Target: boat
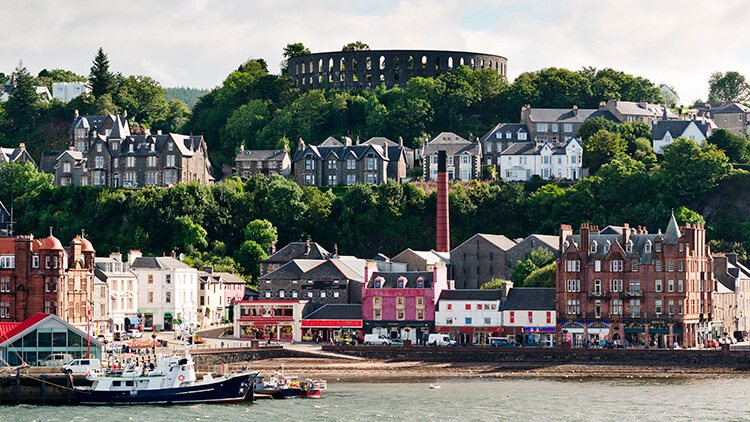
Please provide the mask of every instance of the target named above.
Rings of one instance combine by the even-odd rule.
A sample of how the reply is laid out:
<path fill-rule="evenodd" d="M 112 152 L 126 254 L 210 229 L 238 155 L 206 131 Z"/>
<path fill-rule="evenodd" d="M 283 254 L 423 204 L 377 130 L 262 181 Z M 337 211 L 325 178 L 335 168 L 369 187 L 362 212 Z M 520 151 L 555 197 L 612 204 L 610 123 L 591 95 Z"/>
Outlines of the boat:
<path fill-rule="evenodd" d="M 327 382 L 324 380 L 315 380 L 308 378 L 300 382 L 296 376 L 289 376 L 285 374 L 283 368 L 277 371 L 266 382 L 264 376 L 258 376 L 255 387 L 254 392 L 255 397 L 260 398 L 286 399 L 295 398 L 320 398 L 322 390 L 327 388 Z"/>
<path fill-rule="evenodd" d="M 215 377 L 210 374 L 204 375 L 202 379 L 198 380 L 195 373 L 195 366 L 186 346 L 184 355 L 175 354 L 170 356 L 158 355 L 156 366 L 139 367 L 133 362 L 122 370 L 109 372 L 93 371 L 87 375 L 87 379 L 93 383 L 90 387 L 74 386 L 75 395 L 80 403 L 88 405 L 117 404 L 172 404 L 195 403 L 228 403 L 245 401 L 249 393 L 251 400 L 253 388 L 258 372 L 225 373 Z"/>

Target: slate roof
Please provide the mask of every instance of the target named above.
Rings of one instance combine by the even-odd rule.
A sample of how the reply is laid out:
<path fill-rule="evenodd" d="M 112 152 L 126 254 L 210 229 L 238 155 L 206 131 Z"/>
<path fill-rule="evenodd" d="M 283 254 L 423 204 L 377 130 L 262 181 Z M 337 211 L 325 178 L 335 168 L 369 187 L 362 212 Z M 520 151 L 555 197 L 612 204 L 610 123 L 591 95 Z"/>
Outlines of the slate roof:
<path fill-rule="evenodd" d="M 384 142 L 388 148 L 394 147 L 398 147 L 402 148 L 407 151 L 413 151 L 413 149 L 406 146 L 399 145 L 401 144 L 384 137 L 373 137 L 362 143 L 364 145 L 373 145 L 371 144 L 379 145 L 383 145 Z M 402 137 L 399 141 L 403 141 Z"/>
<path fill-rule="evenodd" d="M 355 160 L 360 160 L 371 151 L 384 161 L 388 161 L 387 152 L 383 149 L 382 145 L 372 144 L 374 145 L 330 146 L 325 146 L 321 145 L 317 146 L 311 145 L 307 146 L 304 150 L 297 150 L 292 161 L 296 162 L 306 157 L 310 156 L 319 160 L 326 160 L 330 158 L 341 160 L 348 159 L 351 155 Z"/>
<path fill-rule="evenodd" d="M 139 257 L 134 259 L 131 268 L 135 270 L 146 269 L 191 269 L 192 267 L 175 258 L 169 257 Z"/>
<path fill-rule="evenodd" d="M 504 251 L 506 251 L 510 249 L 517 244 L 512 240 L 503 235 L 486 234 L 480 233 L 476 234 L 459 245 L 450 252 L 452 252 L 459 248 L 470 241 L 471 241 L 478 236 Z"/>
<path fill-rule="evenodd" d="M 573 109 L 531 108 L 529 111 L 529 121 L 536 123 L 552 122 L 573 123 L 582 123 L 590 118 L 603 117 L 608 120 L 620 122 L 609 110 L 589 109 Z"/>
<path fill-rule="evenodd" d="M 344 144 L 339 141 L 335 138 L 329 136 L 326 140 L 322 142 L 319 146 L 331 146 L 335 147 L 340 146 L 344 146 Z"/>
<path fill-rule="evenodd" d="M 624 115 L 635 116 L 655 117 L 662 118 L 665 110 L 662 105 L 641 102 L 619 101 L 615 101 L 615 107 L 617 111 Z M 677 119 L 680 117 L 668 108 L 666 110 L 668 119 Z"/>
<path fill-rule="evenodd" d="M 500 123 L 481 137 L 481 142 L 489 141 L 506 142 L 530 142 L 528 135 L 529 131 L 525 123 Z M 519 139 L 518 136 L 519 131 L 520 132 L 528 134 L 526 139 Z M 507 133 L 511 132 L 511 137 L 507 139 Z M 497 137 L 496 133 L 500 133 L 500 138 Z"/>
<path fill-rule="evenodd" d="M 704 136 L 707 136 L 707 132 L 710 125 L 707 121 L 695 120 L 655 120 L 652 126 L 652 139 L 657 140 L 664 139 L 667 131 L 669 131 L 671 135 L 675 139 L 683 135 L 683 134 L 692 123 L 694 123 Z"/>
<path fill-rule="evenodd" d="M 114 132 L 116 130 L 123 136 L 126 128 L 129 136 L 129 126 L 127 122 L 127 115 L 100 115 L 96 116 L 79 116 L 74 119 L 70 129 L 69 130 L 69 134 L 73 134 L 75 128 L 83 128 L 87 129 L 87 137 L 89 133 L 88 131 L 94 130 L 100 132 L 103 127 L 111 125 Z M 118 124 L 121 127 L 117 128 Z"/>
<path fill-rule="evenodd" d="M 295 259 L 260 277 L 259 280 L 275 280 L 273 279 L 281 280 L 300 279 L 304 273 L 326 261 L 323 260 L 312 259 Z"/>
<path fill-rule="evenodd" d="M 481 155 L 481 150 L 480 143 L 471 142 L 451 132 L 443 132 L 434 138 L 424 147 L 423 156 L 427 156 L 436 153 L 439 151 L 445 151 L 449 155 L 457 155 L 461 154 L 476 155 Z"/>
<path fill-rule="evenodd" d="M 531 239 L 536 240 L 545 244 L 549 246 L 555 250 L 558 250 L 559 246 L 559 236 L 548 235 L 536 234 L 531 234 L 522 240 Z"/>
<path fill-rule="evenodd" d="M 714 114 L 719 114 L 740 113 L 750 113 L 750 108 L 740 103 L 730 103 L 725 105 L 719 109 L 712 112 Z"/>
<path fill-rule="evenodd" d="M 326 259 L 332 254 L 315 242 L 310 242 L 310 253 L 307 252 L 307 246 L 306 242 L 292 242 L 270 255 L 267 259 L 261 262 L 268 263 L 285 263 L 295 259 Z"/>
<path fill-rule="evenodd" d="M 406 280 L 402 288 L 418 288 L 417 280 L 421 277 L 424 283 L 422 288 L 431 288 L 433 280 L 433 272 L 429 271 L 423 272 L 418 271 L 414 272 L 387 272 L 377 271 L 372 274 L 369 281 L 367 283 L 367 288 L 374 288 L 375 279 L 379 277 L 383 278 L 380 288 L 387 288 L 395 289 L 399 288 L 398 283 L 399 278 L 404 277 Z"/>
<path fill-rule="evenodd" d="M 61 150 L 43 150 L 39 165 L 39 171 L 50 173 L 55 173 L 55 167 L 57 164 L 57 158 L 65 151 Z"/>
<path fill-rule="evenodd" d="M 0 163 L 5 162 L 15 162 L 21 157 L 26 155 L 26 159 L 36 166 L 36 163 L 29 154 L 25 148 L 0 148 Z"/>
<path fill-rule="evenodd" d="M 400 255 L 407 252 L 411 252 L 420 258 L 424 260 L 427 265 L 431 265 L 439 262 L 443 262 L 450 265 L 450 252 L 438 252 L 434 250 L 426 251 L 418 251 L 408 248 L 397 255 L 392 259 L 396 262 L 404 262 L 398 260 Z"/>
<path fill-rule="evenodd" d="M 314 267 L 304 273 L 305 278 L 315 280 L 319 280 L 345 278 L 351 280 L 363 282 L 363 277 L 358 274 L 345 264 L 341 263 L 336 259 L 331 259 L 325 261 Z"/>
<path fill-rule="evenodd" d="M 362 320 L 362 315 L 361 304 L 326 304 L 304 317 L 303 320 Z"/>
<path fill-rule="evenodd" d="M 142 156 L 151 155 L 165 147 L 171 140 L 183 156 L 192 157 L 199 150 L 203 139 L 202 135 L 191 136 L 169 133 L 170 134 L 142 135 L 128 136 L 123 139 L 120 152 L 122 156 L 127 156 L 131 155 Z M 133 144 L 133 153 L 129 152 L 129 146 Z M 154 151 L 151 150 L 151 144 L 154 144 Z"/>
<path fill-rule="evenodd" d="M 451 290 L 443 289 L 438 300 L 459 300 L 492 301 L 496 300 L 498 301 L 502 299 L 502 289 L 488 289 L 484 290 L 480 289 L 465 289 Z"/>
<path fill-rule="evenodd" d="M 203 271 L 198 271 L 198 278 L 206 282 L 212 283 L 235 284 L 245 284 L 246 281 L 232 273 L 226 272 L 214 272 L 210 273 Z"/>
<path fill-rule="evenodd" d="M 548 147 L 551 151 L 553 155 L 563 155 L 567 154 L 567 146 L 572 142 L 577 142 L 581 146 L 581 142 L 576 138 L 572 138 L 564 143 L 557 142 L 553 143 L 544 142 L 543 144 L 537 144 L 529 142 L 515 143 L 499 154 L 503 156 L 530 155 L 541 155 L 543 148 Z"/>
<path fill-rule="evenodd" d="M 630 235 L 630 240 L 633 244 L 632 252 L 627 252 L 627 245 L 621 245 L 622 236 L 619 234 L 591 234 L 589 237 L 589 246 L 590 250 L 588 252 L 590 261 L 598 253 L 601 257 L 605 257 L 609 250 L 617 244 L 630 259 L 639 258 L 639 264 L 644 265 L 649 265 L 653 264 L 654 258 L 654 250 L 653 245 L 657 238 L 664 238 L 660 232 L 655 234 L 640 234 L 634 233 Z M 569 235 L 566 239 L 567 244 L 574 243 L 580 247 L 580 235 Z M 651 251 L 647 253 L 646 248 L 647 243 L 651 245 Z M 563 245 L 563 253 L 568 247 Z M 594 252 L 590 252 L 592 247 L 595 247 Z"/>
<path fill-rule="evenodd" d="M 522 288 L 514 288 L 510 289 L 507 297 L 502 306 L 502 310 L 540 310 L 555 311 L 556 307 L 556 288 L 538 288 L 534 287 Z"/>
<path fill-rule="evenodd" d="M 256 161 L 279 160 L 283 160 L 285 154 L 288 154 L 288 151 L 284 149 L 279 150 L 247 150 L 241 151 L 236 155 L 235 161 Z"/>

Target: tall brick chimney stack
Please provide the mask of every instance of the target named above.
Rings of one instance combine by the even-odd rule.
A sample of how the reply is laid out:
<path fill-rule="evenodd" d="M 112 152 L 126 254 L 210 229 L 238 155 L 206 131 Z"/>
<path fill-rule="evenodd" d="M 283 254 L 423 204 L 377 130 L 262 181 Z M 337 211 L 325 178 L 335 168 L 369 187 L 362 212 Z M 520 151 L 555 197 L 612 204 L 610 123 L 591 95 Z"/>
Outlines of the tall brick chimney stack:
<path fill-rule="evenodd" d="M 438 186 L 437 209 L 437 234 L 436 251 L 441 252 L 450 252 L 448 193 L 447 158 L 446 151 L 438 151 Z"/>

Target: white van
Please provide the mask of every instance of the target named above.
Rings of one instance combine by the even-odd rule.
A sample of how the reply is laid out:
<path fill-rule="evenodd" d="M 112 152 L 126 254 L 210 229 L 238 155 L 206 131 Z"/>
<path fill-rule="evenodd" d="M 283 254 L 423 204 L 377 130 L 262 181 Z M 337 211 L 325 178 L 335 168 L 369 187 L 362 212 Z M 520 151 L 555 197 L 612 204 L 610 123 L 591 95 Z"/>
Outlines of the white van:
<path fill-rule="evenodd" d="M 38 366 L 43 366 L 47 367 L 54 366 L 61 366 L 71 361 L 73 357 L 69 354 L 65 353 L 53 353 L 48 356 L 42 360 L 38 362 Z"/>
<path fill-rule="evenodd" d="M 389 339 L 383 335 L 373 334 L 364 334 L 364 345 L 385 345 L 389 346 L 391 343 L 390 339 Z"/>
<path fill-rule="evenodd" d="M 62 366 L 61 371 L 67 374 L 82 373 L 86 373 L 90 370 L 98 370 L 102 367 L 99 359 L 76 359 Z"/>
<path fill-rule="evenodd" d="M 453 346 L 458 345 L 456 341 L 450 338 L 450 336 L 445 334 L 429 334 L 427 344 L 431 346 Z"/>

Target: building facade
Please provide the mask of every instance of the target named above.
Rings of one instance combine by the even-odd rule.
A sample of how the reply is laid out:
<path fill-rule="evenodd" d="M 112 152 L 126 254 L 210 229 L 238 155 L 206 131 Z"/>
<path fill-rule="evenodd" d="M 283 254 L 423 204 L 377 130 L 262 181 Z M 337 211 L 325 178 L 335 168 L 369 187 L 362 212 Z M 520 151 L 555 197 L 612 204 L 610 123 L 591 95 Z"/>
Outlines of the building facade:
<path fill-rule="evenodd" d="M 121 253 L 113 253 L 108 257 L 100 257 L 96 258 L 96 263 L 95 274 L 96 278 L 105 284 L 108 292 L 107 299 L 108 303 L 107 308 L 110 327 L 113 332 L 120 332 L 126 330 L 125 323 L 126 318 L 138 317 L 138 280 L 136 275 L 131 271 L 129 262 L 123 262 Z M 148 324 L 148 326 L 153 326 L 153 324 Z"/>
<path fill-rule="evenodd" d="M 655 120 L 652 127 L 653 148 L 655 153 L 663 153 L 665 148 L 678 138 L 684 138 L 692 140 L 698 143 L 702 142 L 713 133 L 712 122 L 703 118 L 696 120 Z"/>
<path fill-rule="evenodd" d="M 57 238 L 50 236 L 42 240 L 36 239 L 31 236 L 17 236 L 13 238 L 0 238 L 0 322 L 17 322 L 25 320 L 38 313 L 52 313 L 79 327 L 85 326 L 91 317 L 93 298 L 93 272 L 95 251 L 89 241 L 78 237 L 72 240 L 70 247 L 66 250 Z"/>
<path fill-rule="evenodd" d="M 234 303 L 234 337 L 241 338 L 274 341 L 287 341 L 302 342 L 301 322 L 306 303 L 304 300 L 290 301 L 257 300 L 255 301 L 242 301 Z"/>
<path fill-rule="evenodd" d="M 515 246 L 515 242 L 502 235 L 495 235 L 478 233 L 455 248 L 450 253 L 456 289 L 477 289 L 494 278 L 502 280 L 506 278 L 506 252 Z"/>
<path fill-rule="evenodd" d="M 582 165 L 582 154 L 583 150 L 582 143 L 576 138 L 570 138 L 566 142 L 522 143 L 514 144 L 500 154 L 499 178 L 503 181 L 527 181 L 536 176 L 546 179 L 560 179 L 577 180 L 584 176 L 584 169 Z"/>
<path fill-rule="evenodd" d="M 136 276 L 138 280 L 138 314 L 142 316 L 145 329 L 172 331 L 186 325 L 198 323 L 198 279 L 197 270 L 173 257 L 143 257 L 139 251 L 130 251 L 128 258 L 131 270 Z"/>
<path fill-rule="evenodd" d="M 570 226 L 562 225 L 560 231 L 560 257 L 557 263 L 557 287 L 558 341 L 570 341 L 574 346 L 599 345 L 609 342 L 624 345 L 640 345 L 658 347 L 694 347 L 710 335 L 713 283 L 713 259 L 706 243 L 704 226 L 689 224 L 679 227 L 673 215 L 664 233 L 649 234 L 645 228 L 632 229 L 627 225 L 617 230 L 608 227 L 601 231 L 584 223 L 579 235 L 573 235 Z"/>
<path fill-rule="evenodd" d="M 502 307 L 502 318 L 503 334 L 507 336 L 514 336 L 516 344 L 547 347 L 553 347 L 555 343 L 557 321 L 556 304 L 556 288 L 521 288 L 515 287 L 509 289 Z"/>
<path fill-rule="evenodd" d="M 469 290 L 442 290 L 435 311 L 435 332 L 448 334 L 461 345 L 490 345 L 490 337 L 500 336 L 503 330 L 501 320 L 501 302 L 504 297 L 502 289 L 484 290 L 473 289 Z"/>
<path fill-rule="evenodd" d="M 199 317 L 202 326 L 206 326 L 210 324 L 217 324 L 225 321 L 229 321 L 232 307 L 234 302 L 243 300 L 246 282 L 241 278 L 230 272 L 220 272 L 214 271 L 213 266 L 205 266 L 202 271 L 198 271 L 199 288 L 198 293 Z"/>
<path fill-rule="evenodd" d="M 317 243 L 308 241 L 304 242 L 292 242 L 277 251 L 274 243 L 272 243 L 268 258 L 260 262 L 260 274 L 261 276 L 279 268 L 283 265 L 295 259 L 302 259 L 307 260 L 311 259 L 318 260 L 323 260 L 334 257 L 338 254 L 333 255 Z"/>
<path fill-rule="evenodd" d="M 291 161 L 286 144 L 285 148 L 280 150 L 244 150 L 243 146 L 235 159 L 235 167 L 238 175 L 247 178 L 257 175 L 263 175 L 268 176 L 272 174 L 277 174 L 287 178 L 291 172 Z"/>
<path fill-rule="evenodd" d="M 357 184 L 382 184 L 388 179 L 389 153 L 382 145 L 373 144 L 369 145 L 351 145 L 351 140 L 347 138 L 345 145 L 332 137 L 317 146 L 307 145 L 300 139 L 293 161 L 294 179 L 301 186 L 349 186 Z"/>
<path fill-rule="evenodd" d="M 54 82 L 52 85 L 52 96 L 57 99 L 63 102 L 68 102 L 77 97 L 86 93 L 91 93 L 91 88 L 84 82 Z"/>
<path fill-rule="evenodd" d="M 443 132 L 428 142 L 426 137 L 423 142 L 421 155 L 423 159 L 423 174 L 424 180 L 437 180 L 438 176 L 438 151 L 445 151 L 447 158 L 447 174 L 449 180 L 457 179 L 455 180 L 467 181 L 481 178 L 482 149 L 478 139 L 470 141 L 463 138 L 451 132 Z"/>
<path fill-rule="evenodd" d="M 448 282 L 446 266 L 438 262 L 432 272 L 389 272 L 377 271 L 377 263 L 369 262 L 366 268 L 366 282 L 363 286 L 362 297 L 363 334 L 381 334 L 391 338 L 400 338 L 404 340 L 410 340 L 415 344 L 424 339 L 427 334 L 434 331 L 435 307 L 441 292 L 452 287 Z"/>

